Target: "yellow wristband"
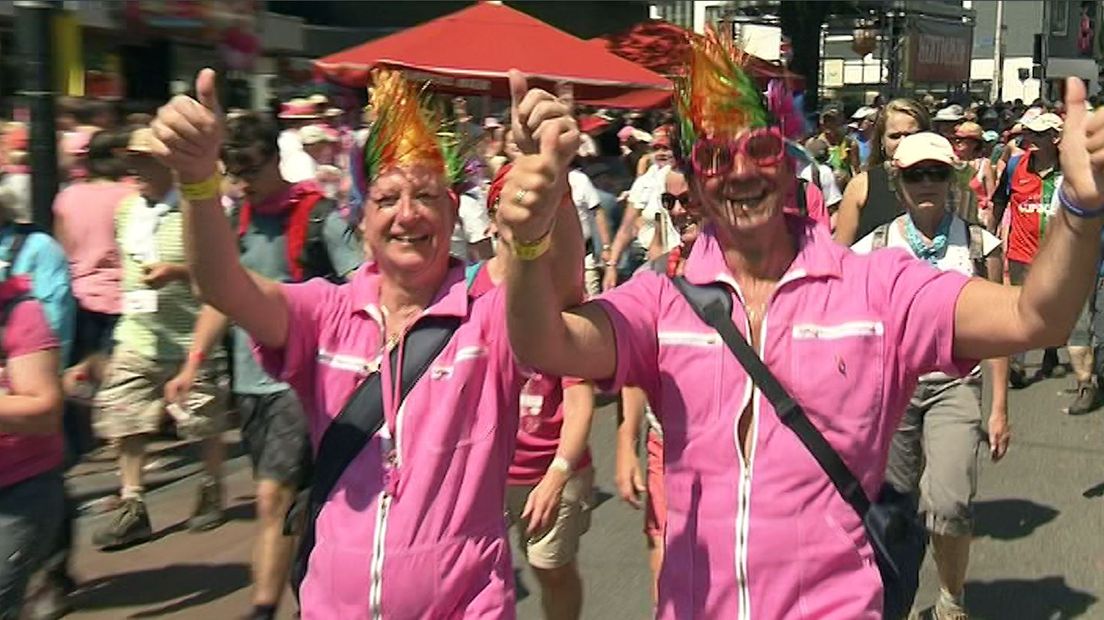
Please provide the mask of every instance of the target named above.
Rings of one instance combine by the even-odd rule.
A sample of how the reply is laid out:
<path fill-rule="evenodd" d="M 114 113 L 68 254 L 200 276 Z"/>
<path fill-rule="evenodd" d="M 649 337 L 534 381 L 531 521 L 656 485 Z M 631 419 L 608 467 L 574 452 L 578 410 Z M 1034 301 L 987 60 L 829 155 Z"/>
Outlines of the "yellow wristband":
<path fill-rule="evenodd" d="M 535 241 L 531 242 L 525 242 L 515 241 L 512 248 L 515 255 L 519 260 L 526 261 L 533 261 L 545 254 L 551 248 L 551 230 Z"/>
<path fill-rule="evenodd" d="M 185 200 L 192 202 L 215 199 L 219 194 L 221 179 L 220 175 L 216 173 L 211 176 L 207 180 L 196 183 L 180 183 L 181 194 Z"/>

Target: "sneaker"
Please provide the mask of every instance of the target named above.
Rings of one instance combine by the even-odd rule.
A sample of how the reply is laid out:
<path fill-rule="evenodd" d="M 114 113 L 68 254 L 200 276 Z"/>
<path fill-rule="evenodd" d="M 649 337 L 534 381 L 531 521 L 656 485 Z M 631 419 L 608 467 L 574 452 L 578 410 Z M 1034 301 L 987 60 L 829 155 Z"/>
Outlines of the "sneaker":
<path fill-rule="evenodd" d="M 1091 381 L 1079 381 L 1077 387 L 1077 397 L 1073 403 L 1069 408 L 1068 413 L 1071 415 L 1080 415 L 1087 414 L 1095 408 L 1097 396 L 1097 389 L 1094 383 Z"/>
<path fill-rule="evenodd" d="M 188 523 L 189 530 L 193 532 L 201 532 L 211 530 L 221 525 L 226 521 L 222 506 L 222 487 L 217 481 L 207 481 L 200 484 L 196 507 Z"/>
<path fill-rule="evenodd" d="M 112 522 L 104 528 L 96 532 L 93 538 L 93 544 L 102 549 L 113 549 L 149 541 L 152 537 L 152 529 L 147 510 L 142 499 L 122 499 L 122 505 Z"/>

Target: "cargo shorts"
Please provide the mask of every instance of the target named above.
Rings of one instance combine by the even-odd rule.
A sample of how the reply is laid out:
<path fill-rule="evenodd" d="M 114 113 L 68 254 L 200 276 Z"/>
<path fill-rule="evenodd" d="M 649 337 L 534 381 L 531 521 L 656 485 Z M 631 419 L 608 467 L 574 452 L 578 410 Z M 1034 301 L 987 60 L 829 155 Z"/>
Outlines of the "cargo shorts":
<path fill-rule="evenodd" d="M 979 463 L 984 437 L 982 422 L 980 377 L 942 381 L 923 381 L 918 385 L 892 442 L 887 467 L 886 481 L 903 493 L 919 492 L 921 512 L 927 529 L 934 534 L 953 536 L 969 536 L 973 530 L 973 500 L 976 495 Z"/>
<path fill-rule="evenodd" d="M 511 485 L 507 487 L 506 500 L 506 511 L 510 524 L 518 526 L 521 545 L 531 566 L 538 569 L 553 569 L 567 565 L 577 557 L 581 537 L 590 529 L 590 512 L 594 504 L 594 468 L 589 466 L 573 473 L 563 490 L 558 511 L 551 526 L 531 537 L 526 534 L 528 523 L 521 516 L 528 497 L 536 485 Z"/>
<path fill-rule="evenodd" d="M 165 416 L 169 415 L 163 397 L 165 384 L 179 373 L 182 361 L 159 362 L 124 347 L 117 347 L 105 369 L 104 379 L 94 401 L 94 429 L 97 435 L 106 440 L 157 433 Z M 201 439 L 217 435 L 226 430 L 229 388 L 224 359 L 205 361 L 192 387 L 181 408 L 186 416 L 175 420 L 177 432 L 183 439 Z"/>

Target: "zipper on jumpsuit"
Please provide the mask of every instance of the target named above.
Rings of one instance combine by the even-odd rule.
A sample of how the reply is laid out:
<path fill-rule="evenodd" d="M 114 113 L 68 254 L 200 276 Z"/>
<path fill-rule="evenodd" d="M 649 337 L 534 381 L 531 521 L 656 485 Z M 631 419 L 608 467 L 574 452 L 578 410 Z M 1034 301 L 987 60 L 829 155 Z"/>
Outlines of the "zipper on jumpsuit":
<path fill-rule="evenodd" d="M 402 436 L 405 407 L 405 402 L 400 402 L 395 418 L 395 427 L 394 438 L 381 437 L 381 457 L 385 470 L 385 483 L 377 501 L 377 510 L 370 568 L 369 612 L 368 617 L 372 620 L 382 620 L 382 577 L 388 516 L 397 486 L 397 478 L 402 462 Z M 392 402 L 401 398 L 401 378 L 405 331 L 396 345 L 399 349 L 397 369 L 398 377 L 392 377 Z M 381 368 L 384 363 L 389 367 L 389 350 L 385 350 L 380 359 Z M 381 322 L 381 337 L 386 335 Z M 387 430 L 386 417 L 383 429 Z"/>
<path fill-rule="evenodd" d="M 754 454 L 754 441 L 750 453 L 745 459 L 743 443 L 740 438 L 739 427 L 750 399 L 752 403 L 752 418 L 748 433 L 755 433 L 757 409 L 755 403 L 759 392 L 749 377 L 734 425 L 733 431 L 734 441 L 738 456 L 740 471 L 737 489 L 737 512 L 735 524 L 735 569 L 738 593 L 738 605 L 737 616 L 738 620 L 750 620 L 750 594 L 748 586 L 747 551 L 747 534 L 750 516 L 751 471 Z M 742 291 L 734 279 L 727 279 L 733 287 L 740 302 L 745 308 L 744 316 L 745 332 L 750 336 L 751 328 Z M 766 313 L 764 313 L 762 328 L 765 333 Z"/>
<path fill-rule="evenodd" d="M 752 620 L 748 567 L 748 542 L 750 522 L 750 498 L 752 486 L 752 471 L 757 442 L 760 390 L 748 376 L 748 388 L 745 392 L 734 427 L 734 437 L 740 463 L 740 474 L 738 486 L 738 512 L 736 522 L 736 544 L 735 551 L 739 609 L 737 615 L 738 620 Z M 760 328 L 760 334 L 758 351 L 760 358 L 765 360 L 765 349 L 769 306 L 778 290 L 787 283 L 805 276 L 803 271 L 797 270 L 782 277 L 769 296 L 765 306 Z M 752 439 L 750 452 L 745 460 L 743 444 L 740 438 L 739 426 L 750 397 L 752 405 L 750 432 Z M 733 286 L 737 296 L 744 307 L 746 333 L 751 336 L 751 325 L 746 310 L 746 305 L 741 289 L 734 279 L 726 276 L 721 279 Z"/>

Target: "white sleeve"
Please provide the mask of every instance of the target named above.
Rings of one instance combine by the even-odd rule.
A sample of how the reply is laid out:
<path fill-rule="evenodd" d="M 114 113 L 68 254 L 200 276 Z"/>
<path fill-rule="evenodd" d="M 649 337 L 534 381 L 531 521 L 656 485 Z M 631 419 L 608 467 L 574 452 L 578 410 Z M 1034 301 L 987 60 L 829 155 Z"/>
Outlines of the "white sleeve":
<path fill-rule="evenodd" d="M 465 194 L 461 194 L 458 213 L 462 227 L 465 240 L 469 243 L 476 243 L 489 238 L 490 219 L 485 204 Z"/>
<path fill-rule="evenodd" d="M 821 188 L 824 198 L 824 203 L 826 207 L 830 207 L 839 203 L 842 201 L 842 193 L 839 188 L 834 174 L 829 166 L 818 166 L 818 170 L 820 175 L 820 182 Z"/>
<path fill-rule="evenodd" d="M 650 181 L 649 176 L 647 173 L 636 178 L 633 182 L 629 190 L 628 201 L 631 206 L 638 209 L 644 209 L 648 198 L 648 192 Z"/>

